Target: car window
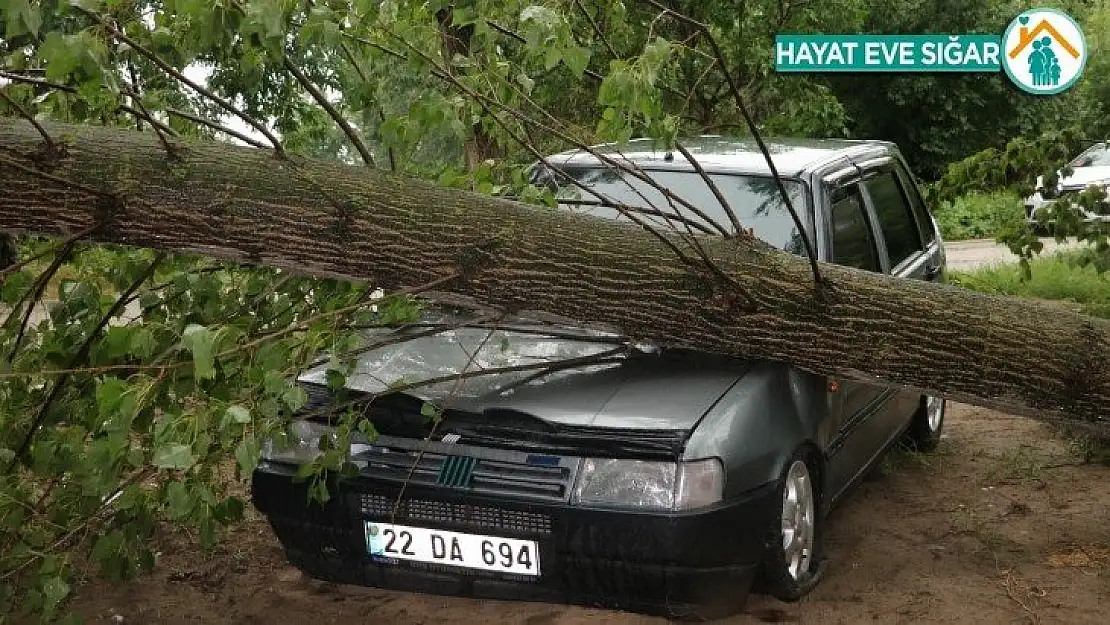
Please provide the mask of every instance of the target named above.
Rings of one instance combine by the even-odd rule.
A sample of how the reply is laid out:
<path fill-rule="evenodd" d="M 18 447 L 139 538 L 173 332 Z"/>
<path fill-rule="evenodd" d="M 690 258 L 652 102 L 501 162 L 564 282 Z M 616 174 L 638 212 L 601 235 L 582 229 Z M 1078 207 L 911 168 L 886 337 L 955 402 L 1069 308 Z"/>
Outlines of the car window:
<path fill-rule="evenodd" d="M 637 218 L 655 227 L 685 230 L 684 224 L 672 218 L 678 215 L 693 222 L 695 227 L 705 233 L 713 233 L 708 220 L 723 225 L 731 232 L 731 223 L 721 204 L 699 173 L 687 171 L 647 170 L 653 181 L 698 209 L 704 216 L 699 216 L 677 202 L 672 202 L 655 187 L 630 173 L 606 167 L 564 167 L 561 175 L 572 177 L 577 184 L 552 173 L 541 173 L 538 183 L 555 186 L 559 205 L 561 209 L 617 220 L 629 219 L 623 212 L 603 203 L 614 202 L 643 211 Z M 779 249 L 800 255 L 805 255 L 804 242 L 773 178 L 760 175 L 718 174 L 707 174 L 724 197 L 743 228 L 750 229 L 755 236 Z M 783 184 L 795 209 L 803 221 L 812 227 L 805 186 L 798 180 L 784 179 Z"/>
<path fill-rule="evenodd" d="M 899 180 L 906 191 L 918 223 L 925 246 L 931 245 L 937 236 L 930 216 L 923 200 L 911 174 L 899 164 L 896 168 Z"/>
<path fill-rule="evenodd" d="M 871 228 L 864 212 L 864 207 L 859 188 L 855 185 L 836 189 L 833 194 L 831 213 L 833 263 L 873 271 L 882 271 Z"/>
<path fill-rule="evenodd" d="M 1104 143 L 1100 143 L 1083 152 L 1069 164 L 1073 167 L 1093 167 L 1110 166 L 1110 146 Z"/>
<path fill-rule="evenodd" d="M 885 241 L 890 262 L 892 268 L 923 249 L 920 233 L 901 186 L 891 171 L 886 171 L 866 181 L 866 186 L 874 204 L 875 212 Z"/>

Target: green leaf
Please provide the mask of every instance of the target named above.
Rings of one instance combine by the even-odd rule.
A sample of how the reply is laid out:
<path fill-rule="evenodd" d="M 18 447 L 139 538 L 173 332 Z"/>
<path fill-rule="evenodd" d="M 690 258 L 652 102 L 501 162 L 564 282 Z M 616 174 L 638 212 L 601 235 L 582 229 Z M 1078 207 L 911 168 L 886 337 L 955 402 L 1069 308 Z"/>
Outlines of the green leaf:
<path fill-rule="evenodd" d="M 251 422 L 251 416 L 249 410 L 242 406 L 235 405 L 227 407 L 226 416 L 234 422 L 241 424 L 246 424 Z"/>
<path fill-rule="evenodd" d="M 379 434 L 372 422 L 368 419 L 363 418 L 359 420 L 357 430 L 365 436 L 368 441 L 373 442 L 378 438 Z"/>
<path fill-rule="evenodd" d="M 81 65 L 80 53 L 76 48 L 70 45 L 68 40 L 58 31 L 51 31 L 47 35 L 39 50 L 39 54 L 46 63 L 46 70 L 45 77 L 50 80 L 57 80 L 64 79 L 76 70 Z"/>
<path fill-rule="evenodd" d="M 45 604 L 44 609 L 45 614 L 52 616 L 70 591 L 70 587 L 61 577 L 53 576 L 46 579 L 43 583 L 43 591 Z"/>
<path fill-rule="evenodd" d="M 132 334 L 128 351 L 131 356 L 142 359 L 150 358 L 154 353 L 157 346 L 157 342 L 152 331 L 147 327 L 143 326 Z"/>
<path fill-rule="evenodd" d="M 195 377 L 199 379 L 213 379 L 216 374 L 214 366 L 214 356 L 213 352 L 215 336 L 208 328 L 195 324 L 190 324 L 184 331 L 182 343 L 193 355 Z"/>
<path fill-rule="evenodd" d="M 266 394 L 273 397 L 278 397 L 283 395 L 289 387 L 289 381 L 286 376 L 277 371 L 271 370 L 265 372 L 263 380 L 263 389 Z"/>
<path fill-rule="evenodd" d="M 524 71 L 520 71 L 516 76 L 516 80 L 526 94 L 531 94 L 535 85 L 535 80 L 528 76 Z"/>
<path fill-rule="evenodd" d="M 580 79 L 586 70 L 591 54 L 589 49 L 579 46 L 573 46 L 563 51 L 562 55 L 562 59 L 566 66 L 572 73 L 576 79 Z"/>
<path fill-rule="evenodd" d="M 282 0 L 254 0 L 249 4 L 248 15 L 249 21 L 258 28 L 262 36 L 267 39 L 279 38 L 283 35 L 284 21 L 284 13 Z"/>
<path fill-rule="evenodd" d="M 37 36 L 42 23 L 41 13 L 38 6 L 32 6 L 29 0 L 8 0 L 0 4 L 0 16 L 6 24 L 5 37 L 11 39 L 27 34 Z"/>
<path fill-rule="evenodd" d="M 243 438 L 236 447 L 235 453 L 235 457 L 242 475 L 250 475 L 257 466 L 260 459 L 261 450 L 257 437 L 248 436 Z"/>
<path fill-rule="evenodd" d="M 119 378 L 111 377 L 103 379 L 99 382 L 95 391 L 98 411 L 98 415 L 101 420 L 105 420 L 111 416 L 113 412 L 118 409 L 121 399 L 128 387 L 127 383 Z"/>
<path fill-rule="evenodd" d="M 155 450 L 152 461 L 155 466 L 162 469 L 179 470 L 186 470 L 192 467 L 198 461 L 189 445 L 178 443 L 171 443 L 159 447 Z"/>
<path fill-rule="evenodd" d="M 290 410 L 294 412 L 298 411 L 308 403 L 308 396 L 306 391 L 299 385 L 295 385 L 286 389 L 282 396 L 282 400 Z"/>
<path fill-rule="evenodd" d="M 238 521 L 242 519 L 245 506 L 242 500 L 233 496 L 221 502 L 214 508 L 213 513 L 217 521 L 225 525 Z"/>
<path fill-rule="evenodd" d="M 443 409 L 437 405 L 431 402 L 425 401 L 421 407 L 421 416 L 437 422 L 442 417 Z"/>
<path fill-rule="evenodd" d="M 343 388 L 346 383 L 346 377 L 343 372 L 336 369 L 329 368 L 325 374 L 328 388 L 332 390 L 338 390 Z"/>
<path fill-rule="evenodd" d="M 169 482 L 166 489 L 166 499 L 167 513 L 171 519 L 180 520 L 187 518 L 192 512 L 195 506 L 195 500 L 184 482 Z"/>

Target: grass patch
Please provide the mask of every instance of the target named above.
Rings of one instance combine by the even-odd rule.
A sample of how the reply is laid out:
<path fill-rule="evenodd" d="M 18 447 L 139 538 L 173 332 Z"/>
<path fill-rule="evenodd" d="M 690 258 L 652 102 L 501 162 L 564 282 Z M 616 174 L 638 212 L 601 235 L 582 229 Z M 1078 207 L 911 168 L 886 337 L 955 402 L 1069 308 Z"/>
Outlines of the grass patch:
<path fill-rule="evenodd" d="M 1003 455 L 986 472 L 984 480 L 991 483 L 1018 483 L 1034 481 L 1044 481 L 1046 462 L 1035 447 L 1027 445 L 1021 445 L 1016 449 Z"/>
<path fill-rule="evenodd" d="M 933 211 L 945 240 L 952 241 L 979 238 L 996 238 L 999 233 L 1011 230 L 1024 220 L 1024 208 L 1022 199 L 1015 194 L 1004 192 L 972 193 L 942 204 Z"/>
<path fill-rule="evenodd" d="M 1023 282 L 1020 269 L 1017 264 L 998 265 L 967 272 L 951 272 L 950 281 L 966 288 L 984 293 L 1059 301 L 1084 314 L 1110 319 L 1110 273 L 1099 274 L 1093 266 L 1080 267 L 1076 262 L 1082 252 L 1058 252 L 1051 256 L 1037 258 L 1031 262 L 1032 278 Z"/>

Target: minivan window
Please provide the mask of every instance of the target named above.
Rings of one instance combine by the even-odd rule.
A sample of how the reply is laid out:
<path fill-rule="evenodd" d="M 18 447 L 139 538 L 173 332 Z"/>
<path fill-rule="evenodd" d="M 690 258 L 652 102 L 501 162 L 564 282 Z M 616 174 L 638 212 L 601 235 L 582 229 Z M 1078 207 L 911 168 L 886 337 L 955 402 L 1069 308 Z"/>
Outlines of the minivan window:
<path fill-rule="evenodd" d="M 832 258 L 834 263 L 856 268 L 874 271 L 882 271 L 872 232 L 866 217 L 860 192 L 856 184 L 835 190 L 832 199 L 831 217 L 833 254 Z"/>
<path fill-rule="evenodd" d="M 885 241 L 891 267 L 895 267 L 900 263 L 923 249 L 920 234 L 918 228 L 900 184 L 894 176 L 893 172 L 887 171 L 867 180 L 865 184 L 874 204 L 875 212 Z"/>
<path fill-rule="evenodd" d="M 919 230 L 926 248 L 936 240 L 936 232 L 930 215 L 912 176 L 902 165 L 897 166 L 898 178 L 908 196 L 919 226 Z"/>
<path fill-rule="evenodd" d="M 655 227 L 685 230 L 686 226 L 672 217 L 678 215 L 700 226 L 701 233 L 718 233 L 706 219 L 696 215 L 680 203 L 672 201 L 652 185 L 637 178 L 631 173 L 602 166 L 580 167 L 565 167 L 561 171 L 591 191 L 586 191 L 569 181 L 560 179 L 556 194 L 562 209 L 618 220 L 628 220 L 619 209 L 599 205 L 602 199 L 646 211 L 637 218 Z M 803 240 L 773 178 L 768 176 L 731 174 L 708 174 L 735 214 L 742 228 L 750 229 L 755 237 L 781 250 L 800 255 L 806 254 Z M 691 171 L 645 170 L 646 174 L 656 183 L 700 210 L 708 218 L 732 232 L 731 222 L 721 204 L 699 173 Z M 784 179 L 783 184 L 796 211 L 807 226 L 812 227 L 804 186 L 800 181 Z M 546 180 L 539 180 L 540 184 L 553 184 L 553 176 L 546 173 Z"/>

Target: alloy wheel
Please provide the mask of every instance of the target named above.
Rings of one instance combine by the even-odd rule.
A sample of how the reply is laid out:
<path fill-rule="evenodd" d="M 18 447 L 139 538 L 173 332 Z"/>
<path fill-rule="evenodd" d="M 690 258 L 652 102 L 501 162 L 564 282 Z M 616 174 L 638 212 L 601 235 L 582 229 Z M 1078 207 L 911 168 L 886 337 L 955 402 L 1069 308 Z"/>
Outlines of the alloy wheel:
<path fill-rule="evenodd" d="M 783 502 L 781 520 L 781 533 L 787 571 L 796 582 L 810 569 L 813 552 L 815 529 L 815 509 L 811 477 L 806 463 L 797 459 L 791 466 L 786 476 L 783 494 Z"/>

